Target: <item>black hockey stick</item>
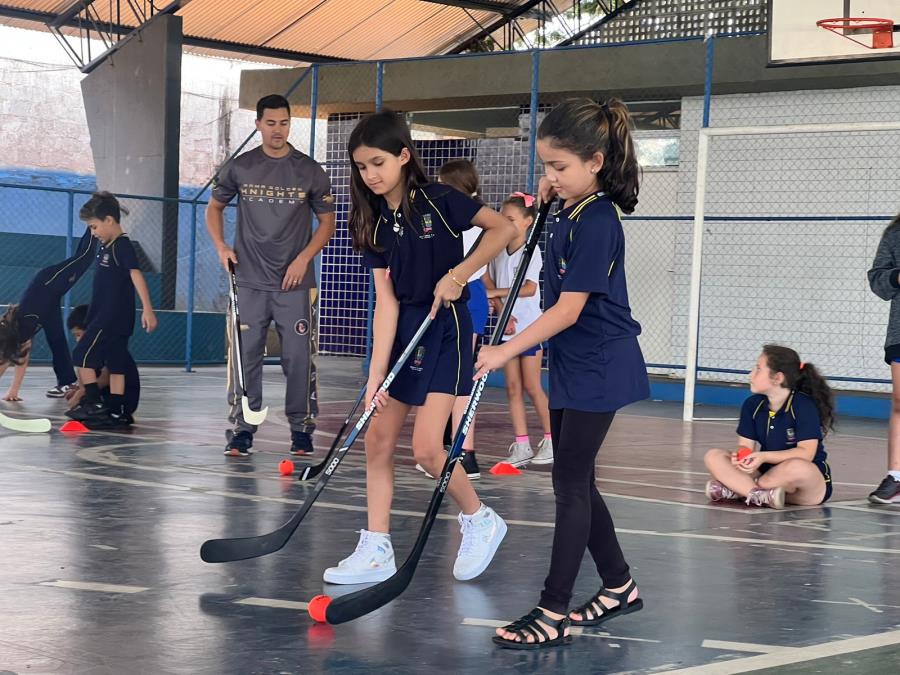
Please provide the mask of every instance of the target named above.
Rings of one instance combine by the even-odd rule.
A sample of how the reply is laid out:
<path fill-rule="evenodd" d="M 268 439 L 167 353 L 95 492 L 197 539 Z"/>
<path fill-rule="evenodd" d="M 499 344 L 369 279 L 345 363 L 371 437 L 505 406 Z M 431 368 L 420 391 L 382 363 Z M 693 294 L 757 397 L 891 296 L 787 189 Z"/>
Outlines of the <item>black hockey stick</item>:
<path fill-rule="evenodd" d="M 367 385 L 363 385 L 353 406 L 336 435 L 328 452 L 324 459 L 318 464 L 305 466 L 297 480 L 304 481 L 318 476 L 329 463 L 339 443 L 350 423 L 365 395 Z"/>
<path fill-rule="evenodd" d="M 228 264 L 230 285 L 229 289 L 231 304 L 233 334 L 232 353 L 235 360 L 238 379 L 238 383 L 241 389 L 241 404 L 244 421 L 255 426 L 261 425 L 267 417 L 268 406 L 259 411 L 253 411 L 250 405 L 245 383 L 242 350 L 242 341 L 241 328 L 236 281 L 233 262 L 229 260 Z"/>
<path fill-rule="evenodd" d="M 211 563 L 235 561 L 267 555 L 280 549 L 285 545 L 310 509 L 342 460 L 375 411 L 376 405 L 375 397 L 360 418 L 347 439 L 334 456 L 322 475 L 316 483 L 312 492 L 297 511 L 289 520 L 276 530 L 266 534 L 250 537 L 207 540 L 201 547 L 200 554 L 203 561 Z M 421 340 L 432 321 L 430 314 L 423 321 L 380 387 L 378 392 L 387 392 L 391 384 Z"/>
<path fill-rule="evenodd" d="M 462 445 L 474 416 L 487 379 L 486 374 L 476 382 L 460 425 L 455 434 L 451 449 L 426 512 L 418 535 L 410 554 L 395 574 L 386 580 L 362 590 L 336 598 L 326 608 L 326 619 L 329 624 L 340 624 L 363 616 L 381 607 L 395 599 L 407 588 L 413 577 L 450 481 L 452 473 L 463 452 Z M 508 293 L 508 297 L 489 344 L 496 345 L 500 343 L 513 308 L 522 286 L 534 250 L 541 235 L 552 201 L 541 206 L 539 214 L 527 238 L 522 258 Z"/>

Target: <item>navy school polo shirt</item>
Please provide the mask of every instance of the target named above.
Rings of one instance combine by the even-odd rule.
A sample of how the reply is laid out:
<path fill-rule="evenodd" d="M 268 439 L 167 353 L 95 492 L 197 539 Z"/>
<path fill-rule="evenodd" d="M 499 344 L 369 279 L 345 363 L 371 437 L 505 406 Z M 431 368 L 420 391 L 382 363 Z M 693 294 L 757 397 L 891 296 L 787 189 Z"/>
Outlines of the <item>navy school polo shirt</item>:
<path fill-rule="evenodd" d="M 755 441 L 760 444 L 760 451 L 767 452 L 794 449 L 800 441 L 815 439 L 819 441 L 813 462 L 824 462 L 827 456 L 822 439 L 821 419 L 814 401 L 808 396 L 800 392 L 792 392 L 779 411 L 769 411 L 768 398 L 762 394 L 756 394 L 746 399 L 742 406 L 737 432 L 739 436 Z"/>
<path fill-rule="evenodd" d="M 101 246 L 98 253 L 91 300 L 86 321 L 88 327 L 96 327 L 115 335 L 132 335 L 135 317 L 135 290 L 130 274 L 131 270 L 139 268 L 136 252 L 130 239 L 125 235 L 121 235 L 108 244 Z"/>
<path fill-rule="evenodd" d="M 383 251 L 363 250 L 362 262 L 365 267 L 376 269 L 389 269 L 394 291 L 400 304 L 419 305 L 432 305 L 434 287 L 445 274 L 464 259 L 462 232 L 472 227 L 472 220 L 481 208 L 482 204 L 452 187 L 439 184 L 429 184 L 410 191 L 409 198 L 412 223 L 408 221 L 401 208 L 392 211 L 383 198 L 379 200 L 382 208 L 375 214 L 374 243 Z M 468 298 L 467 287 L 458 302 L 465 302 Z"/>
<path fill-rule="evenodd" d="M 632 318 L 628 298 L 624 262 L 624 234 L 618 211 L 612 201 L 601 192 L 589 196 L 550 215 L 548 225 L 544 279 L 544 311 L 556 304 L 562 292 L 588 292 L 588 299 L 576 323 L 550 339 L 549 359 L 550 405 L 552 409 L 566 408 L 595 412 L 610 412 L 649 396 L 649 382 L 643 357 L 637 339 L 641 331 L 640 324 Z"/>

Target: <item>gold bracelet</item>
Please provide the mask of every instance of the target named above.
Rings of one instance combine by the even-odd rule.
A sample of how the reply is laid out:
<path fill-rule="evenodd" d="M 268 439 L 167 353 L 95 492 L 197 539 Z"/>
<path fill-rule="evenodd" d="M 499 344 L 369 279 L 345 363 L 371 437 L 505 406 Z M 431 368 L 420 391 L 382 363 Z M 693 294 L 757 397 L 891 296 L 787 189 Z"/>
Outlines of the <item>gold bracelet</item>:
<path fill-rule="evenodd" d="M 458 280 L 456 278 L 454 275 L 454 268 L 449 268 L 451 269 L 447 272 L 452 281 L 457 284 L 460 288 L 465 288 L 466 284 L 462 283 Z"/>

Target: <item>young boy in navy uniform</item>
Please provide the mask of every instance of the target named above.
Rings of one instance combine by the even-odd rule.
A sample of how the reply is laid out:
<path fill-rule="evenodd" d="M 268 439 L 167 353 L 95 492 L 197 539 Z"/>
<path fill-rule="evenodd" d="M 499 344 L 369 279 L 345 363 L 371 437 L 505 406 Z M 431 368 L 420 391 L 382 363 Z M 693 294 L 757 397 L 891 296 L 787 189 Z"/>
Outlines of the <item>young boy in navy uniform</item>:
<path fill-rule="evenodd" d="M 49 398 L 61 398 L 75 386 L 76 379 L 70 349 L 64 331 L 60 302 L 93 263 L 97 241 L 88 227 L 77 246 L 74 254 L 62 262 L 43 268 L 32 280 L 18 305 L 12 305 L 0 320 L 0 376 L 12 364 L 17 365 L 14 378 L 3 400 L 19 402 L 19 390 L 27 368 L 33 337 L 42 330 L 50 347 L 57 385 L 46 392 Z"/>
<path fill-rule="evenodd" d="M 81 208 L 80 217 L 87 222 L 94 234 L 102 243 L 98 256 L 92 298 L 86 320 L 87 326 L 73 353 L 73 357 L 85 389 L 84 400 L 65 414 L 76 420 L 90 420 L 94 427 L 111 427 L 127 425 L 129 421 L 124 408 L 125 379 L 131 358 L 128 349 L 128 341 L 133 332 L 135 307 L 134 293 L 136 289 L 143 306 L 141 325 L 149 333 L 156 329 L 157 320 L 153 311 L 146 282 L 139 269 L 135 250 L 129 238 L 123 233 L 120 223 L 122 209 L 114 196 L 107 192 L 98 192 Z M 101 400 L 96 371 L 105 366 L 110 374 L 110 394 L 108 404 Z"/>
<path fill-rule="evenodd" d="M 123 396 L 123 405 L 127 420 L 129 424 L 133 423 L 133 416 L 138 406 L 140 397 L 140 379 L 136 364 L 130 354 L 128 355 L 125 377 L 125 388 Z M 88 305 L 84 304 L 73 308 L 67 320 L 67 327 L 77 343 L 83 335 L 87 326 Z M 109 387 L 110 375 L 108 369 L 104 367 L 96 371 L 97 379 L 97 385 L 100 391 L 101 400 L 105 403 L 109 403 L 110 392 Z M 79 382 L 78 387 L 68 389 L 65 397 L 69 403 L 69 408 L 73 408 L 80 404 L 85 394 L 85 389 L 83 384 Z"/>

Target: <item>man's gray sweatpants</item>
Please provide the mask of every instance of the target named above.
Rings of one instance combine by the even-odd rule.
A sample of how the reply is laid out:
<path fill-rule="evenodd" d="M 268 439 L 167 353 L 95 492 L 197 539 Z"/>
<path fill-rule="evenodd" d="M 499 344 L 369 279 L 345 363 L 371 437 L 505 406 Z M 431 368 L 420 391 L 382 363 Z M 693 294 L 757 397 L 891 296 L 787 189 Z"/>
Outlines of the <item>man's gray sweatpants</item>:
<path fill-rule="evenodd" d="M 286 379 L 285 414 L 292 430 L 313 433 L 318 412 L 315 358 L 318 350 L 317 335 L 318 294 L 316 288 L 287 291 L 263 291 L 242 287 L 237 290 L 242 333 L 244 377 L 250 405 L 254 411 L 262 407 L 262 380 L 264 353 L 269 324 L 274 321 L 281 344 L 281 366 Z M 230 354 L 228 403 L 231 407 L 229 419 L 238 430 L 256 431 L 256 427 L 244 421 L 241 406 L 241 393 L 236 371 L 236 363 Z"/>

